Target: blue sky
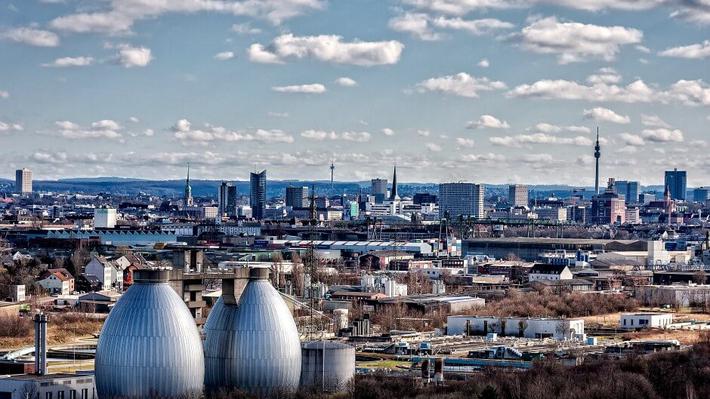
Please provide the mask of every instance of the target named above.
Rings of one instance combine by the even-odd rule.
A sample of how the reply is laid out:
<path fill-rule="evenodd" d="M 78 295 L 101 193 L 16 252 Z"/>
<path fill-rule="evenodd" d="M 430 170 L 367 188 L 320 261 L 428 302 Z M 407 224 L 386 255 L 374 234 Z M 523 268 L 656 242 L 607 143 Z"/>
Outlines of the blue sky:
<path fill-rule="evenodd" d="M 250 170 L 266 168 L 274 179 L 327 179 L 332 158 L 339 181 L 387 177 L 396 162 L 400 181 L 452 181 L 593 184 L 592 141 L 598 125 L 603 139 L 602 178 L 639 179 L 645 184 L 660 184 L 665 168 L 687 168 L 691 185 L 709 185 L 710 113 L 710 6 L 709 0 L 234 0 L 10 0 L 0 4 L 0 174 L 9 177 L 15 168 L 30 167 L 40 179 L 81 176 L 182 177 L 185 163 L 192 163 L 195 178 L 244 180 Z"/>

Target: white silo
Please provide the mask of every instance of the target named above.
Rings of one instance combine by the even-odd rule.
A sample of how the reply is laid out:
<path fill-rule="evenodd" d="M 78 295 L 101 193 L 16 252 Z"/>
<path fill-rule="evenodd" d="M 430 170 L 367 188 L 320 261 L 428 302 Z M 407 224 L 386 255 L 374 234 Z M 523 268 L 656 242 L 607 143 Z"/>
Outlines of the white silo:
<path fill-rule="evenodd" d="M 95 363 L 95 375 L 97 395 L 100 399 L 157 397 L 166 398 L 197 397 L 202 394 L 204 377 L 204 360 L 200 336 L 194 321 L 185 303 L 168 284 L 168 270 L 136 270 L 134 274 L 134 283 L 114 306 L 104 324 L 97 345 Z"/>

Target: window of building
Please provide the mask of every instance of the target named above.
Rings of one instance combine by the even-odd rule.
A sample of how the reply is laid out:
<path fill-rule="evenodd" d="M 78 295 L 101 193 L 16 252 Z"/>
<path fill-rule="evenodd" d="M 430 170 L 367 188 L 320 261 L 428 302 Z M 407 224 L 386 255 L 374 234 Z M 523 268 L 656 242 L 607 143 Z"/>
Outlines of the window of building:
<path fill-rule="evenodd" d="M 69 399 L 77 399 L 76 394 L 76 390 L 70 390 L 69 395 Z"/>
<path fill-rule="evenodd" d="M 46 392 L 45 395 L 45 399 L 52 399 L 53 395 L 52 392 Z"/>

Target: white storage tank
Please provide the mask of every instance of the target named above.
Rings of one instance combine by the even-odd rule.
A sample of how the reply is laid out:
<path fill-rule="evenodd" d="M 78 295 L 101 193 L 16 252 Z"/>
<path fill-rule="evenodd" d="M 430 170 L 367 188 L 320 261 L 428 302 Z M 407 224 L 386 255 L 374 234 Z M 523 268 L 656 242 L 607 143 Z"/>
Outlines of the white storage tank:
<path fill-rule="evenodd" d="M 200 397 L 203 391 L 204 373 L 204 361 L 201 339 L 193 318 L 185 303 L 169 285 L 167 270 L 136 270 L 134 274 L 134 283 L 114 306 L 104 324 L 97 345 L 95 363 L 95 376 L 97 396 L 102 399 L 159 397 L 173 398 Z"/>
<path fill-rule="evenodd" d="M 345 390 L 355 374 L 355 348 L 343 343 L 331 341 L 314 341 L 305 343 L 302 346 L 301 386 L 322 389 L 326 392 L 335 392 Z"/>
<path fill-rule="evenodd" d="M 233 348 L 234 342 L 236 342 L 234 326 L 238 306 L 231 304 L 225 304 L 223 297 L 220 297 L 211 310 L 204 326 L 204 331 L 205 339 L 204 343 L 205 365 L 205 386 L 208 391 L 216 391 L 228 385 L 234 371 L 232 368 L 236 366 L 232 358 Z"/>

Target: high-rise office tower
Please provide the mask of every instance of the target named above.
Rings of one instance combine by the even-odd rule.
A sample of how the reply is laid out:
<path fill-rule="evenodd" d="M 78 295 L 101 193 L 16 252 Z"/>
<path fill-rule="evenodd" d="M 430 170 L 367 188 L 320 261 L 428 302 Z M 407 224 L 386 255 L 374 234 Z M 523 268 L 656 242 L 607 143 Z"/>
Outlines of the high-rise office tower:
<path fill-rule="evenodd" d="M 285 205 L 294 208 L 304 208 L 308 207 L 309 203 L 308 194 L 308 187 L 290 186 L 286 188 L 286 192 Z"/>
<path fill-rule="evenodd" d="M 592 216 L 591 220 L 593 224 L 605 225 L 610 224 L 623 224 L 625 221 L 626 211 L 625 198 L 617 193 L 615 187 L 615 183 L 614 179 L 609 179 L 608 187 L 604 193 L 594 196 L 592 202 Z"/>
<path fill-rule="evenodd" d="M 22 194 L 28 194 L 32 193 L 33 189 L 32 184 L 32 170 L 25 168 L 16 170 L 15 189 L 16 192 Z"/>
<path fill-rule="evenodd" d="M 671 199 L 676 200 L 686 200 L 687 182 L 687 171 L 679 171 L 677 168 L 672 171 L 665 171 L 665 186 L 669 189 L 670 193 Z"/>
<path fill-rule="evenodd" d="M 528 206 L 528 186 L 519 184 L 509 185 L 508 197 L 508 201 L 509 205 L 515 207 Z"/>
<path fill-rule="evenodd" d="M 186 206 L 193 206 L 193 199 L 191 187 L 190 182 L 190 166 L 188 162 L 187 169 L 187 175 L 184 190 L 184 198 L 183 198 L 185 207 Z"/>
<path fill-rule="evenodd" d="M 694 202 L 703 203 L 705 203 L 709 198 L 710 200 L 710 188 L 706 187 L 700 187 L 693 190 L 693 198 Z"/>
<path fill-rule="evenodd" d="M 252 217 L 258 220 L 263 219 L 266 203 L 266 169 L 258 173 L 250 173 L 250 205 L 252 209 Z"/>
<path fill-rule="evenodd" d="M 371 193 L 375 198 L 375 202 L 379 203 L 383 202 L 387 196 L 387 187 L 388 183 L 387 179 L 382 179 L 378 178 L 371 180 Z"/>
<path fill-rule="evenodd" d="M 627 204 L 634 204 L 638 203 L 639 199 L 639 193 L 640 183 L 637 181 L 629 181 L 619 180 L 615 182 L 615 192 L 620 196 L 624 198 Z"/>
<path fill-rule="evenodd" d="M 220 185 L 219 190 L 219 204 L 218 213 L 219 217 L 225 216 L 225 215 L 229 217 L 236 216 L 237 198 L 237 188 L 234 183 L 228 182 L 223 181 Z"/>
<path fill-rule="evenodd" d="M 448 215 L 450 220 L 456 220 L 460 216 L 467 217 L 484 218 L 484 195 L 485 189 L 483 185 L 468 183 L 443 183 L 439 185 L 439 215 L 441 219 Z"/>

